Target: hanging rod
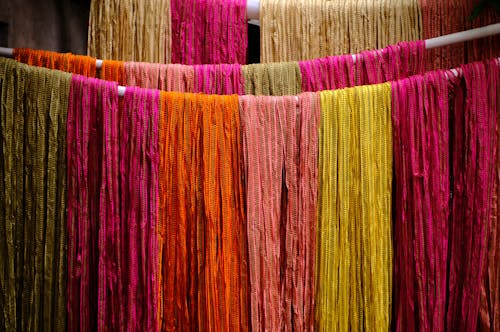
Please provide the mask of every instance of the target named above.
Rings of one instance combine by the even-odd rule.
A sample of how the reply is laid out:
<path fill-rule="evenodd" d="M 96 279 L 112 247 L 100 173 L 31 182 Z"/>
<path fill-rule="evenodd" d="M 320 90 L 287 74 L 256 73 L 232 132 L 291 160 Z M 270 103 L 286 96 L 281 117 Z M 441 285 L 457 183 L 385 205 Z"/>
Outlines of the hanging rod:
<path fill-rule="evenodd" d="M 430 49 L 442 47 L 457 43 L 464 42 L 487 37 L 493 35 L 500 34 L 500 22 L 482 27 L 459 32 L 441 36 L 425 40 L 425 48 Z M 257 12 L 259 0 L 249 0 L 247 3 L 247 11 L 251 7 L 253 15 Z M 0 56 L 7 57 L 13 57 L 13 48 L 0 47 Z M 120 85 L 118 89 L 120 96 L 123 96 L 126 88 Z M 103 60 L 99 59 L 96 59 L 96 67 L 101 69 Z M 353 54 L 353 58 L 355 59 L 357 55 Z"/>
<path fill-rule="evenodd" d="M 500 23 L 496 23 L 482 27 L 459 32 L 441 36 L 425 40 L 425 48 L 428 49 L 438 48 L 457 43 L 464 42 L 487 37 L 493 35 L 500 34 Z M 9 57 L 13 56 L 13 48 L 0 47 L 0 56 Z M 96 67 L 101 69 L 103 60 L 99 59 L 96 59 Z M 258 5 L 258 0 L 249 0 L 246 4 L 257 3 Z"/>

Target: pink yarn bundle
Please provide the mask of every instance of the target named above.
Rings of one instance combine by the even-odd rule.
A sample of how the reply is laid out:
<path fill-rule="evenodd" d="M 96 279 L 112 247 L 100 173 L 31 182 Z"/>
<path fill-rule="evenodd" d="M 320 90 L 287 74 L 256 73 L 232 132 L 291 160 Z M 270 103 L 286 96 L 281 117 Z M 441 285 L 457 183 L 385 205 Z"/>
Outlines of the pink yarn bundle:
<path fill-rule="evenodd" d="M 205 0 L 172 0 L 171 5 L 172 43 L 172 63 L 191 64 L 203 64 L 236 63 L 245 64 L 248 40 L 246 8 L 246 0 L 213 1 Z"/>

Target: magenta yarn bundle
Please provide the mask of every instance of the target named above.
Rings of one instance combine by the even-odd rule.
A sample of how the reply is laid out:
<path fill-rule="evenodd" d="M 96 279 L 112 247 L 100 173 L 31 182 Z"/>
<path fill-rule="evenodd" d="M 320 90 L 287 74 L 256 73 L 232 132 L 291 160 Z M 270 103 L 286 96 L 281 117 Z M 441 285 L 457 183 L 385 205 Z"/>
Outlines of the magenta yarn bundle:
<path fill-rule="evenodd" d="M 392 83 L 392 105 L 395 183 L 394 195 L 395 199 L 394 232 L 394 324 L 397 331 L 431 330 L 444 331 L 445 321 L 446 274 L 448 247 L 448 222 L 450 214 L 450 166 L 448 81 L 443 72 L 431 72 L 424 75 L 415 76 Z"/>
<path fill-rule="evenodd" d="M 172 43 L 172 63 L 191 64 L 205 64 L 236 63 L 245 64 L 248 40 L 246 8 L 246 0 L 213 1 L 203 0 L 172 0 L 171 5 Z"/>
<path fill-rule="evenodd" d="M 330 90 L 339 89 L 347 87 L 351 87 L 356 85 L 357 78 L 354 59 L 352 55 L 343 55 L 341 56 L 331 56 L 312 60 L 300 61 L 299 65 L 302 77 L 302 90 L 311 92 L 325 90 Z"/>
<path fill-rule="evenodd" d="M 447 321 L 446 329 L 450 331 L 476 331 L 479 308 L 481 284 L 484 277 L 487 249 L 487 235 L 492 206 L 491 206 L 496 165 L 496 146 L 497 142 L 496 123 L 498 109 L 497 100 L 497 87 L 500 74 L 496 59 L 486 62 L 479 62 L 461 66 L 464 78 L 454 82 L 453 114 L 454 123 L 453 130 L 454 134 L 452 139 L 453 197 L 450 226 L 450 242 Z"/>
<path fill-rule="evenodd" d="M 423 41 L 414 41 L 410 42 L 401 42 L 395 45 L 391 45 L 379 50 L 364 51 L 354 56 L 352 55 L 333 56 L 298 62 L 302 76 L 302 91 L 317 91 L 333 89 L 338 89 L 360 85 L 381 83 L 408 77 L 412 75 L 422 74 L 425 70 L 424 56 L 425 50 L 425 46 Z"/>
<path fill-rule="evenodd" d="M 121 278 L 121 287 L 124 297 L 122 302 L 118 294 L 110 300 L 110 304 L 115 304 L 111 311 L 116 310 L 116 305 L 120 305 L 121 313 L 127 318 L 124 326 L 117 326 L 119 331 L 127 329 L 133 331 L 156 331 L 157 323 L 158 283 L 157 285 L 158 250 L 156 226 L 158 218 L 158 165 L 159 161 L 158 138 L 159 104 L 159 91 L 128 87 L 123 98 L 123 107 L 118 124 L 119 132 L 116 142 L 112 138 L 109 142 L 112 147 L 114 142 L 119 144 L 117 148 L 119 157 L 118 169 L 119 187 L 120 216 L 119 221 L 122 225 L 109 223 L 110 229 L 114 227 L 119 239 L 121 257 L 116 260 L 109 256 L 108 262 L 114 266 L 119 263 L 116 271 Z M 113 162 L 110 174 L 116 169 Z"/>
<path fill-rule="evenodd" d="M 69 101 L 67 135 L 68 183 L 68 331 L 109 330 L 155 331 L 157 327 L 157 244 L 156 227 L 158 207 L 158 91 L 127 88 L 123 102 L 123 107 L 119 110 L 117 83 L 110 82 L 73 75 Z"/>
<path fill-rule="evenodd" d="M 99 228 L 101 221 L 101 179 L 103 175 L 102 161 L 104 145 L 103 121 L 106 117 L 118 115 L 118 100 L 117 83 L 98 80 L 77 75 L 73 75 L 70 91 L 67 124 L 67 147 L 68 215 L 68 278 L 67 289 L 68 311 L 68 331 L 95 331 L 105 326 L 105 319 L 118 321 L 115 310 L 110 316 L 100 298 L 103 287 L 117 278 L 108 274 L 107 266 L 103 266 L 101 234 Z M 107 207 L 111 210 L 118 201 L 116 196 L 110 198 L 113 203 Z M 116 174 L 104 174 L 104 177 L 110 176 L 116 185 L 117 178 Z M 117 216 L 116 211 L 113 216 L 108 216 L 111 223 Z M 114 234 L 110 233 L 112 239 Z"/>
<path fill-rule="evenodd" d="M 394 254 L 394 325 L 396 331 L 416 331 L 425 330 L 448 331 L 475 331 L 477 327 L 482 284 L 485 274 L 488 229 L 491 216 L 496 166 L 497 135 L 496 131 L 498 78 L 500 71 L 495 61 L 468 64 L 461 67 L 462 75 L 458 77 L 450 71 L 431 72 L 392 83 L 393 131 L 395 179 Z"/>

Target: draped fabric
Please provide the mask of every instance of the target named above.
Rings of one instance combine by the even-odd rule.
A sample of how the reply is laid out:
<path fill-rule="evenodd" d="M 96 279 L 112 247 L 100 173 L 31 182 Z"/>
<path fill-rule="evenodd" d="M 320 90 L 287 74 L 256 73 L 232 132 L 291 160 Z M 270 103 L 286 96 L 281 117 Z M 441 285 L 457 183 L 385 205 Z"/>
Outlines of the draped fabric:
<path fill-rule="evenodd" d="M 245 158 L 245 171 L 247 203 L 247 227 L 249 254 L 250 288 L 250 307 L 251 325 L 253 331 L 277 331 L 281 330 L 310 331 L 314 330 L 314 264 L 316 228 L 317 192 L 317 155 L 318 147 L 317 132 L 319 121 L 319 98 L 317 94 L 308 93 L 295 97 L 262 97 L 244 96 L 240 98 L 240 108 L 243 132 L 243 151 Z"/>
<path fill-rule="evenodd" d="M 487 238 L 491 208 L 491 200 L 494 186 L 496 145 L 497 141 L 496 134 L 498 66 L 494 61 L 483 63 L 474 63 L 462 66 L 463 78 L 455 81 L 455 93 L 451 110 L 454 121 L 452 142 L 453 192 L 453 199 L 449 234 L 450 238 L 449 269 L 447 317 L 446 329 L 456 331 L 475 331 L 477 327 L 481 285 L 483 281 L 484 267 L 487 262 Z"/>
<path fill-rule="evenodd" d="M 245 94 L 264 95 L 272 95 L 276 96 L 297 94 L 301 92 L 301 75 L 298 63 L 294 62 L 289 62 L 287 63 L 280 63 L 258 64 L 248 65 L 242 67 L 245 84 Z"/>
<path fill-rule="evenodd" d="M 248 40 L 246 6 L 246 0 L 205 1 L 201 0 L 171 0 L 172 37 L 172 63 L 193 64 L 246 63 L 246 57 Z"/>
<path fill-rule="evenodd" d="M 132 88 L 126 90 L 122 109 L 118 109 L 117 84 L 75 75 L 72 81 L 68 115 L 68 234 L 69 238 L 68 273 L 68 330 L 142 330 L 155 331 L 157 326 L 157 241 L 156 230 L 158 195 L 158 115 L 159 97 L 157 91 Z"/>
<path fill-rule="evenodd" d="M 480 1 L 474 0 L 447 0 L 443 1 L 425 0 L 419 0 L 422 16 L 422 38 L 427 39 L 483 26 L 500 22 L 500 14 L 496 13 L 493 8 L 486 7 L 480 15 L 474 20 L 468 20 L 474 8 Z M 500 53 L 500 36 L 496 35 L 464 43 L 455 44 L 426 51 L 427 70 L 438 69 L 446 69 L 453 68 L 467 62 L 478 61 L 498 56 Z"/>
<path fill-rule="evenodd" d="M 20 64 L 13 60 L 0 58 L 0 180 L 0 259 L 0 328 L 6 331 L 66 331 L 66 242 L 66 127 L 67 103 L 71 79 L 69 74 Z"/>
<path fill-rule="evenodd" d="M 377 49 L 399 41 L 412 40 L 422 39 L 421 16 L 417 0 L 401 1 L 383 0 L 361 1 L 345 1 L 305 0 L 301 1 L 283 0 L 261 0 L 260 5 L 261 62 L 296 61 L 305 60 L 332 55 L 355 53 L 368 49 Z"/>
<path fill-rule="evenodd" d="M 237 96 L 217 96 L 171 93 L 161 93 L 162 111 L 160 115 L 160 179 L 159 224 L 158 231 L 160 239 L 160 330 L 248 331 L 248 262 L 243 177 L 241 166 L 241 130 Z"/>
<path fill-rule="evenodd" d="M 448 229 L 450 213 L 450 141 L 448 89 L 448 80 L 443 72 L 431 72 L 397 81 L 392 83 L 392 105 L 395 187 L 394 191 L 395 203 L 394 226 L 394 325 L 396 331 L 445 331 L 448 239 Z"/>
<path fill-rule="evenodd" d="M 171 33 L 170 0 L 123 0 L 119 1 L 107 0 L 91 0 L 90 7 L 88 37 L 88 47 L 87 52 L 90 56 L 108 60 L 139 61 L 162 63 L 169 63 L 171 58 Z"/>
<path fill-rule="evenodd" d="M 391 88 L 389 83 L 321 92 L 321 122 L 319 132 L 319 196 L 316 267 L 316 327 L 318 331 L 346 330 L 386 331 L 390 328 L 392 285 L 391 194 L 392 184 Z"/>
<path fill-rule="evenodd" d="M 302 80 L 302 91 L 317 91 L 334 89 L 338 89 L 360 85 L 381 83 L 423 73 L 425 69 L 424 55 L 425 53 L 425 45 L 423 41 L 416 41 L 414 42 L 400 42 L 395 45 L 391 45 L 379 50 L 369 51 L 364 51 L 356 55 L 330 56 L 313 60 L 303 61 L 299 62 Z"/>
<path fill-rule="evenodd" d="M 63 71 L 95 78 L 96 72 L 96 62 L 94 58 L 80 55 L 74 55 L 70 53 L 60 53 L 41 50 L 35 50 L 27 48 L 15 48 L 13 51 L 13 56 L 15 60 L 30 65 L 52 69 L 57 69 Z"/>

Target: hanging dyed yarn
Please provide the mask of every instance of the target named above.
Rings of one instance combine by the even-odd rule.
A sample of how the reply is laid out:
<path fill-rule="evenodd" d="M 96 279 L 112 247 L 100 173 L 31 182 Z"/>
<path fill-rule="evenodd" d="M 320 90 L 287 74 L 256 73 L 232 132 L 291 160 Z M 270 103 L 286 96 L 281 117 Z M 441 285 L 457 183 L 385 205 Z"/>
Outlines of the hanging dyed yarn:
<path fill-rule="evenodd" d="M 246 0 L 207 1 L 203 0 L 171 0 L 172 30 L 172 62 L 186 64 L 207 64 L 236 63 L 245 64 L 248 40 L 246 6 Z"/>
<path fill-rule="evenodd" d="M 395 203 L 394 226 L 394 323 L 396 331 L 445 331 L 448 240 L 448 231 L 450 212 L 450 143 L 448 89 L 448 81 L 444 72 L 431 72 L 424 75 L 415 76 L 392 83 L 392 105 L 395 183 L 394 196 Z"/>
<path fill-rule="evenodd" d="M 88 37 L 88 55 L 102 59 L 111 60 L 136 61 L 143 61 L 161 63 L 169 63 L 171 58 L 171 33 L 170 0 L 122 0 L 118 1 L 108 0 L 92 0 L 90 6 Z"/>
<path fill-rule="evenodd" d="M 61 70 L 67 72 L 91 77 L 95 77 L 96 73 L 96 62 L 94 58 L 88 56 L 76 55 L 69 53 L 61 53 L 39 50 L 34 50 L 27 48 L 15 48 L 13 51 L 13 55 L 14 59 L 20 62 L 35 66 Z"/>
<path fill-rule="evenodd" d="M 321 121 L 319 135 L 319 199 L 316 268 L 316 327 L 319 331 L 346 330 L 387 331 L 390 326 L 392 287 L 391 192 L 392 186 L 392 145 L 390 85 L 386 83 L 347 89 L 321 92 Z"/>
<path fill-rule="evenodd" d="M 245 166 L 248 245 L 249 254 L 251 327 L 255 331 L 276 331 L 281 330 L 312 331 L 314 327 L 314 266 L 316 234 L 317 188 L 317 156 L 318 146 L 317 133 L 320 109 L 318 94 L 307 93 L 296 97 L 262 97 L 244 96 L 240 98 L 240 110 L 242 119 Z"/>
<path fill-rule="evenodd" d="M 243 66 L 243 72 L 245 84 L 245 94 L 264 95 L 272 95 L 276 96 L 297 94 L 301 92 L 301 75 L 298 63 L 294 62 L 289 62 L 287 63 L 255 64 L 251 65 Z"/>
<path fill-rule="evenodd" d="M 160 210 L 159 220 L 161 284 L 160 323 L 161 330 L 191 330 L 216 331 L 221 330 L 248 331 L 248 257 L 244 203 L 243 179 L 241 165 L 241 131 L 237 96 L 217 96 L 171 93 L 161 93 L 162 110 L 160 117 Z"/>
<path fill-rule="evenodd" d="M 447 294 L 447 315 L 446 330 L 461 331 L 475 331 L 478 323 L 481 285 L 484 275 L 487 253 L 487 237 L 491 212 L 491 198 L 493 194 L 495 169 L 496 164 L 495 157 L 496 148 L 497 87 L 499 76 L 497 63 L 493 60 L 485 63 L 474 63 L 462 66 L 463 78 L 454 80 L 454 97 L 451 111 L 454 121 L 452 131 L 451 146 L 453 177 L 452 189 L 453 197 L 449 234 L 450 238 L 448 262 L 449 266 L 449 276 Z"/>
<path fill-rule="evenodd" d="M 6 331 L 27 330 L 66 331 L 66 282 L 67 278 L 66 261 L 67 254 L 66 249 L 66 119 L 71 76 L 65 73 L 20 64 L 10 59 L 0 58 L 0 154 L 2 159 L 0 163 L 0 215 L 2 222 L 0 230 L 0 327 Z"/>
<path fill-rule="evenodd" d="M 492 195 L 491 209 L 487 243 L 488 252 L 485 267 L 484 276 L 482 280 L 480 307 L 480 314 L 478 326 L 478 331 L 494 331 L 500 329 L 500 263 L 500 244 L 500 227 L 499 212 L 500 212 L 498 199 L 500 196 L 500 137 L 499 129 L 500 123 L 500 80 L 500 67 L 491 65 L 490 70 L 496 70 L 497 80 L 497 92 L 496 135 L 497 139 L 496 146 L 496 164 L 494 172 L 494 185 Z"/>
<path fill-rule="evenodd" d="M 104 278 L 102 286 L 106 281 L 106 276 L 99 275 L 100 259 L 99 251 L 100 235 L 99 229 L 100 209 L 100 197 L 102 172 L 103 136 L 103 118 L 110 116 L 116 118 L 113 124 L 117 124 L 118 106 L 117 83 L 102 81 L 94 79 L 86 79 L 82 76 L 75 75 L 72 79 L 68 111 L 67 137 L 68 183 L 68 283 L 67 291 L 68 330 L 77 331 L 97 330 L 99 325 L 98 319 L 99 279 Z M 118 204 L 118 196 L 115 192 L 111 199 Z M 118 179 L 116 174 L 113 180 L 116 188 Z M 104 313 L 101 313 L 101 324 L 104 323 Z"/>
<path fill-rule="evenodd" d="M 291 95 L 307 91 L 317 91 L 342 88 L 365 84 L 380 83 L 422 73 L 425 67 L 424 58 L 425 46 L 423 40 L 413 42 L 402 42 L 379 50 L 365 51 L 355 55 L 355 61 L 352 55 L 332 56 L 305 61 L 263 64 L 243 65 L 234 64 L 200 65 L 159 64 L 139 62 L 103 61 L 103 66 L 100 72 L 100 78 L 116 81 L 123 85 L 181 92 L 201 92 L 209 94 L 218 94 Z M 14 53 L 22 53 L 21 62 L 31 58 L 40 59 L 35 64 L 61 70 L 73 72 L 72 67 L 64 66 L 61 62 L 53 61 L 51 52 L 27 49 L 16 49 Z"/>
<path fill-rule="evenodd" d="M 68 114 L 68 234 L 69 238 L 68 273 L 68 329 L 73 330 L 101 330 L 107 328 L 114 330 L 143 330 L 154 331 L 156 327 L 157 299 L 157 239 L 156 232 L 158 189 L 158 91 L 127 88 L 121 110 L 118 109 L 117 83 L 85 78 L 76 74 L 72 80 Z"/>
<path fill-rule="evenodd" d="M 312 59 L 332 55 L 355 53 L 368 49 L 377 49 L 400 41 L 418 40 L 422 38 L 420 23 L 420 12 L 417 0 L 401 1 L 382 0 L 358 1 L 347 1 L 304 0 L 300 1 L 284 0 L 260 0 L 261 62 L 295 61 Z"/>

